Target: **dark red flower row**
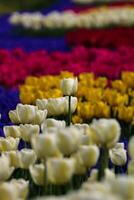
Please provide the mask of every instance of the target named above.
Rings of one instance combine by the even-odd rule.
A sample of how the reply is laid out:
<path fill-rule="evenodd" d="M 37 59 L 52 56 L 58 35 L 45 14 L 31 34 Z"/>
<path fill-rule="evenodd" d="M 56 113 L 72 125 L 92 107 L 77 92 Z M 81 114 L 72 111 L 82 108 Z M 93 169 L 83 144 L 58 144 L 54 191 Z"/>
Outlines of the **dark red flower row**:
<path fill-rule="evenodd" d="M 126 70 L 129 71 L 134 71 L 134 48 L 129 48 L 125 47 L 119 48 L 115 51 L 104 48 L 97 49 L 95 48 L 88 49 L 82 46 L 80 47 L 75 47 L 72 51 L 68 52 L 57 52 L 49 53 L 44 50 L 37 51 L 28 53 L 21 49 L 17 49 L 12 51 L 0 50 L 0 84 L 10 87 L 14 87 L 20 84 L 24 81 L 27 76 L 32 75 L 37 75 L 35 76 L 50 74 L 57 74 L 63 70 L 67 70 L 78 74 L 82 72 L 93 72 L 98 75 L 106 76 L 111 79 L 119 78 L 121 72 Z"/>
<path fill-rule="evenodd" d="M 72 46 L 81 45 L 87 46 L 89 47 L 93 46 L 98 47 L 111 47 L 113 48 L 123 46 L 133 47 L 134 45 L 134 28 L 118 28 L 114 29 L 110 28 L 112 29 L 96 29 L 92 30 L 82 29 L 70 32 L 66 35 L 66 39 L 68 44 Z"/>

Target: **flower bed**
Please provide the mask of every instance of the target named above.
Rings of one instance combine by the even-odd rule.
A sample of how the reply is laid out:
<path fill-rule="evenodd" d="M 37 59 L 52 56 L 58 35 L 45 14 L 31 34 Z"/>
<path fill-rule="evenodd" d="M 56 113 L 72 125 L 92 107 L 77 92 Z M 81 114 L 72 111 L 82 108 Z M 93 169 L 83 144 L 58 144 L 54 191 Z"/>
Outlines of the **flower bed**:
<path fill-rule="evenodd" d="M 95 77 L 93 73 L 83 73 L 79 74 L 78 78 L 79 82 L 79 89 L 76 95 L 78 98 L 78 107 L 73 118 L 73 122 L 81 123 L 89 121 L 94 118 L 117 118 L 118 120 L 131 123 L 133 119 L 134 111 L 134 96 L 133 92 L 134 84 L 134 72 L 122 72 L 121 79 L 111 81 L 104 77 Z M 33 77 L 26 77 L 25 84 L 20 87 L 20 99 L 22 103 L 29 104 L 35 104 L 36 100 L 39 99 L 58 98 L 63 96 L 62 92 L 60 89 L 60 82 L 62 78 L 69 77 L 73 77 L 73 74 L 69 72 L 63 72 L 57 76 L 50 76 L 52 75 L 44 76 L 39 77 L 41 78 Z"/>
<path fill-rule="evenodd" d="M 88 49 L 84 47 L 78 47 L 69 52 L 56 52 L 50 53 L 43 50 L 28 53 L 21 49 L 11 50 L 13 51 L 1 50 L 0 53 L 1 62 L 0 65 L 0 84 L 10 87 L 15 87 L 23 83 L 26 77 L 30 75 L 37 76 L 50 74 L 55 75 L 60 73 L 60 71 L 65 71 L 67 70 L 76 74 L 83 72 L 92 72 L 99 76 L 105 76 L 111 79 L 116 79 L 120 77 L 122 71 L 134 71 L 134 48 L 119 48 L 115 50 L 110 50 L 103 48 L 98 49 L 94 48 Z M 8 77 L 10 73 L 10 78 Z"/>
<path fill-rule="evenodd" d="M 134 25 L 134 21 L 133 17 L 134 13 L 134 8 L 131 4 L 131 6 L 124 6 L 118 7 L 120 6 L 107 7 L 91 8 L 77 13 L 72 10 L 68 10 L 61 12 L 54 11 L 46 15 L 44 15 L 40 13 L 31 13 L 33 14 L 27 13 L 14 13 L 10 16 L 9 21 L 11 24 L 17 27 L 21 27 L 25 29 L 26 30 L 33 30 L 33 34 L 37 32 L 56 29 L 61 31 L 66 30 L 68 30 L 76 28 L 85 28 L 89 29 L 94 28 L 115 27 L 129 27 Z"/>
<path fill-rule="evenodd" d="M 76 46 L 83 45 L 87 47 L 102 47 L 115 48 L 123 46 L 132 47 L 134 46 L 134 39 L 133 37 L 134 33 L 134 29 L 132 28 L 112 28 L 108 29 L 98 29 L 100 30 L 92 29 L 93 30 L 82 29 L 74 31 L 67 33 L 66 38 L 67 43 L 72 46 Z"/>
<path fill-rule="evenodd" d="M 22 199 L 23 200 L 36 198 L 39 199 L 64 199 L 69 200 L 78 199 L 82 200 L 86 198 L 89 199 L 105 200 L 103 199 L 114 200 L 125 200 L 134 198 L 133 188 L 134 184 L 133 171 L 133 162 L 134 156 L 133 152 L 134 146 L 134 137 L 132 137 L 133 123 L 129 124 L 129 129 L 125 131 L 128 138 L 130 137 L 129 143 L 126 145 L 119 139 L 124 138 L 123 132 L 125 127 L 122 127 L 116 119 L 94 119 L 91 123 L 81 124 L 71 123 L 71 115 L 75 112 L 77 105 L 77 98 L 73 95 L 82 91 L 78 84 L 77 78 L 62 78 L 60 83 L 62 93 L 66 96 L 59 98 L 50 98 L 47 100 L 37 99 L 36 106 L 30 105 L 17 104 L 16 108 L 8 113 L 11 121 L 14 125 L 8 126 L 4 126 L 4 137 L 0 137 L 0 152 L 1 150 L 0 162 L 5 167 L 0 169 L 0 182 L 1 200 L 9 199 L 14 200 Z M 93 80 L 92 74 L 81 74 L 79 78 L 83 86 L 89 81 L 97 86 L 99 81 L 102 88 L 106 86 L 106 79 Z M 134 73 L 123 73 L 122 78 L 123 84 L 128 84 L 126 89 L 129 90 L 132 86 Z M 30 84 L 34 85 L 40 79 L 35 78 L 31 79 L 26 80 Z M 23 141 L 23 145 L 18 152 L 18 146 Z M 112 81 L 112 85 L 117 89 L 115 86 L 120 86 Z M 70 73 L 64 73 L 64 77 L 68 77 Z M 57 120 L 58 116 L 61 120 Z M 122 188 L 124 191 L 122 194 Z"/>

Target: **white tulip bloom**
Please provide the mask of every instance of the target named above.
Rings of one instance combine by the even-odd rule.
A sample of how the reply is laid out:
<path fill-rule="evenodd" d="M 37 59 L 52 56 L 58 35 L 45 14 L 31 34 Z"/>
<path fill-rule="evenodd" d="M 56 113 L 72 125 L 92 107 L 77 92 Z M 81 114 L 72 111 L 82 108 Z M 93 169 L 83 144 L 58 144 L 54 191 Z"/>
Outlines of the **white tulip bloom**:
<path fill-rule="evenodd" d="M 16 12 L 15 12 L 10 16 L 9 21 L 10 23 L 14 25 L 19 25 L 21 22 L 22 17 L 20 13 Z"/>
<path fill-rule="evenodd" d="M 12 179 L 10 182 L 10 184 L 14 185 L 16 188 L 18 192 L 18 195 L 20 199 L 26 199 L 28 195 L 29 187 L 29 181 L 25 181 L 24 179 L 20 179 L 16 180 L 17 179 Z"/>
<path fill-rule="evenodd" d="M 35 184 L 38 185 L 43 186 L 45 182 L 45 168 L 44 164 L 34 164 L 36 165 L 31 165 L 29 169 L 31 176 Z"/>
<path fill-rule="evenodd" d="M 100 119 L 98 120 L 93 120 L 93 121 L 90 126 L 91 128 L 91 138 L 93 141 L 94 142 L 103 146 L 106 148 L 110 148 L 114 147 L 114 146 L 118 141 L 120 137 L 121 131 L 121 129 L 119 123 L 118 124 L 117 120 L 113 119 Z"/>
<path fill-rule="evenodd" d="M 77 78 L 73 79 L 75 78 L 64 78 L 61 82 L 61 88 L 63 95 L 68 96 L 74 96 L 76 94 L 78 87 L 78 79 Z"/>
<path fill-rule="evenodd" d="M 10 166 L 15 168 L 19 168 L 20 166 L 19 161 L 18 150 L 16 151 L 7 151 L 1 154 L 7 156 L 10 161 Z"/>
<path fill-rule="evenodd" d="M 109 152 L 110 158 L 113 164 L 119 166 L 125 165 L 126 161 L 127 161 L 127 157 L 126 150 L 124 148 L 124 144 L 122 143 L 117 143 L 114 148 L 110 149 Z"/>
<path fill-rule="evenodd" d="M 6 137 L 10 137 L 9 136 L 16 138 L 20 138 L 21 137 L 20 128 L 21 127 L 17 126 L 13 125 L 15 126 L 4 126 L 3 130 Z"/>
<path fill-rule="evenodd" d="M 53 119 L 51 118 L 46 119 L 42 124 L 41 127 L 42 132 L 45 132 L 47 128 L 50 128 L 53 127 L 51 128 L 55 127 L 60 128 L 64 128 L 66 125 L 66 123 L 63 119 L 62 121 Z"/>
<path fill-rule="evenodd" d="M 66 155 L 70 155 L 78 150 L 79 146 L 81 143 L 81 135 L 82 135 L 80 131 L 76 128 L 72 127 L 65 127 L 67 128 L 62 128 L 58 130 L 57 137 L 57 141 L 58 147 L 62 153 L 62 154 Z"/>
<path fill-rule="evenodd" d="M 50 157 L 54 157 L 61 156 L 61 152 L 60 154 L 57 144 L 57 136 L 54 134 L 40 134 L 40 135 L 36 137 L 32 137 L 31 141 L 32 145 L 33 148 L 36 153 L 38 158 L 46 159 L 46 158 Z"/>
<path fill-rule="evenodd" d="M 4 138 L 0 137 L 0 152 L 10 151 L 13 150 L 17 150 L 18 148 L 18 147 L 20 140 L 19 138 L 15 138 L 11 137 Z"/>
<path fill-rule="evenodd" d="M 78 152 L 80 155 L 84 166 L 92 168 L 91 167 L 95 166 L 99 158 L 99 149 L 96 145 L 92 145 L 86 146 L 87 145 L 83 146 L 80 146 Z"/>
<path fill-rule="evenodd" d="M 86 173 L 87 171 L 87 169 L 83 162 L 82 158 L 80 154 L 80 152 L 79 154 L 78 152 L 73 154 L 72 153 L 71 158 L 74 159 L 75 163 L 75 169 L 74 174 L 78 175 L 82 175 Z"/>
<path fill-rule="evenodd" d="M 49 182 L 53 184 L 60 185 L 60 184 L 64 184 L 70 181 L 74 173 L 75 167 L 75 163 L 73 159 L 67 158 L 50 158 L 52 159 L 48 159 L 46 165 L 47 163 L 47 177 Z"/>
<path fill-rule="evenodd" d="M 48 112 L 48 116 L 53 116 L 64 115 L 68 114 L 68 97 L 61 97 L 59 98 L 54 98 L 44 99 L 40 100 L 42 99 L 37 99 L 36 104 L 37 105 L 39 109 L 44 110 L 45 108 Z M 72 97 L 71 100 L 71 111 L 72 113 L 75 112 L 77 105 L 77 99 L 76 97 Z"/>
<path fill-rule="evenodd" d="M 11 182 L 5 182 L 1 184 L 0 185 L 0 199 L 3 200 L 18 200 L 19 198 L 19 194 L 17 193 L 19 193 L 15 185 L 10 183 Z"/>
<path fill-rule="evenodd" d="M 37 110 L 39 109 L 35 106 L 29 105 L 18 104 L 16 108 L 17 109 L 9 112 L 9 116 L 12 122 L 18 124 L 22 123 L 23 124 L 38 124 L 40 125 L 45 119 L 47 115 L 47 111 L 46 110 L 42 111 L 43 110 Z"/>
<path fill-rule="evenodd" d="M 21 137 L 24 141 L 29 142 L 30 142 L 32 136 L 36 136 L 39 135 L 40 129 L 41 128 L 37 125 L 26 124 L 24 125 L 21 124 L 20 127 Z"/>
<path fill-rule="evenodd" d="M 22 149 L 22 150 L 18 152 L 18 156 L 19 164 L 20 168 L 24 169 L 28 169 L 30 165 L 32 165 L 36 162 L 37 158 L 36 154 L 35 154 L 34 150 L 28 149 Z"/>
<path fill-rule="evenodd" d="M 3 154 L 0 158 L 0 167 L 1 165 L 0 172 L 0 182 L 8 180 L 12 174 L 14 170 L 14 167 L 10 167 L 10 161 L 8 157 L 4 155 Z"/>

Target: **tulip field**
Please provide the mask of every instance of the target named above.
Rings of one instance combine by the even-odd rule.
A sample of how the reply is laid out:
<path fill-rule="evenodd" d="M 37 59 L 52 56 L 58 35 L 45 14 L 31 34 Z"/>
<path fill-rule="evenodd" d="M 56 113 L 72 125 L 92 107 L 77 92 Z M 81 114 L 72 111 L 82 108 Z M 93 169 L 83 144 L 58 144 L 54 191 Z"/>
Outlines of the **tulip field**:
<path fill-rule="evenodd" d="M 1 0 L 0 6 L 0 126 L 0 200 L 134 200 L 134 85 L 134 2 L 130 0 L 62 0 L 40 1 L 13 0 L 11 4 L 10 0 Z"/>

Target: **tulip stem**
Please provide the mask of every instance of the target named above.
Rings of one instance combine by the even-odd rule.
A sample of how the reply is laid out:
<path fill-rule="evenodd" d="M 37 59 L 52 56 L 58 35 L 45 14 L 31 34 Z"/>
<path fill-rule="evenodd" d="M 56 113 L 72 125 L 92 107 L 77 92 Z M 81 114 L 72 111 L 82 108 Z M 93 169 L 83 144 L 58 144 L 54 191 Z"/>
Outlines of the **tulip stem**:
<path fill-rule="evenodd" d="M 108 168 L 108 154 L 109 156 L 108 149 L 106 148 L 101 148 L 100 151 L 99 168 L 98 175 L 98 180 L 102 180 L 100 179 L 104 178 L 105 174 L 105 169 Z"/>
<path fill-rule="evenodd" d="M 70 126 L 72 117 L 71 112 L 71 95 L 69 95 L 69 99 L 68 106 L 69 104 L 68 109 L 68 115 L 67 126 Z"/>

